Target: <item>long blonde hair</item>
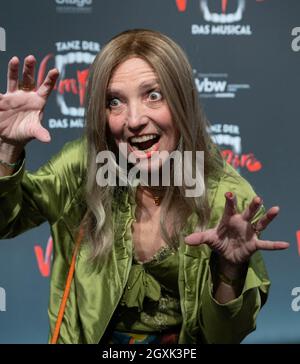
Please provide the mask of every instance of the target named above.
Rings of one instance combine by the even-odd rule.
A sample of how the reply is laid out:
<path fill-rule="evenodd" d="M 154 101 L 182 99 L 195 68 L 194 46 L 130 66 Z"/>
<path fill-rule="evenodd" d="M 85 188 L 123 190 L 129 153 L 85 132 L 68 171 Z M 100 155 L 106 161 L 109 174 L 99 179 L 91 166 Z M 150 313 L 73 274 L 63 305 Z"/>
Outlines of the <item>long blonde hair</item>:
<path fill-rule="evenodd" d="M 106 114 L 107 100 L 107 89 L 112 75 L 116 67 L 129 58 L 138 57 L 146 61 L 156 72 L 162 92 L 170 109 L 174 123 L 181 135 L 179 148 L 180 152 L 189 151 L 204 151 L 205 159 L 204 165 L 206 181 L 208 177 L 217 177 L 221 172 L 223 164 L 220 156 L 207 131 L 207 122 L 202 112 L 197 91 L 194 82 L 192 69 L 183 50 L 173 41 L 168 37 L 156 31 L 140 29 L 134 29 L 122 33 L 113 38 L 101 51 L 95 59 L 91 68 L 88 85 L 86 112 L 86 131 L 88 148 L 86 194 L 87 211 L 84 220 L 87 237 L 92 245 L 92 258 L 105 257 L 111 250 L 113 242 L 112 205 L 115 187 L 102 187 L 96 184 L 96 156 L 99 152 L 112 149 L 108 135 Z M 201 229 L 209 222 L 210 210 L 206 194 L 196 198 L 185 197 L 185 186 L 180 187 L 174 186 L 168 188 L 162 203 L 162 210 L 160 222 L 162 236 L 169 245 L 176 246 L 181 229 L 191 212 L 196 212 Z M 176 199 L 176 205 L 180 204 L 184 208 L 177 209 L 175 229 L 171 236 L 166 228 L 166 215 Z"/>

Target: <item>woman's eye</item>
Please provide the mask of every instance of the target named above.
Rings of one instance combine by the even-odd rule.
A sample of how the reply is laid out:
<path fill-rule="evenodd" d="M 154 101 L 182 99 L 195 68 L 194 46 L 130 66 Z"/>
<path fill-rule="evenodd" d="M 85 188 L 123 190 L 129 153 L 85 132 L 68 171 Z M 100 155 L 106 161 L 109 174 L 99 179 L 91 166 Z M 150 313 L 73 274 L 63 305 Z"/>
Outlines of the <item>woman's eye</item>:
<path fill-rule="evenodd" d="M 112 98 L 108 100 L 108 106 L 114 108 L 115 108 L 121 105 L 121 101 L 117 98 Z"/>
<path fill-rule="evenodd" d="M 150 95 L 148 96 L 150 101 L 158 101 L 162 99 L 162 94 L 158 91 L 152 91 L 148 94 Z"/>

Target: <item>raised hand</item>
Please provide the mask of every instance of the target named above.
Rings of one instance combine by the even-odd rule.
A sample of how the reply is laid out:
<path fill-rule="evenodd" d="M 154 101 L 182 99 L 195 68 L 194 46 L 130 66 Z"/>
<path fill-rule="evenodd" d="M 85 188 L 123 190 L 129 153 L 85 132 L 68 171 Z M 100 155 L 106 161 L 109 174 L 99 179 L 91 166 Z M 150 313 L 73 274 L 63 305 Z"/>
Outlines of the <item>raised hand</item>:
<path fill-rule="evenodd" d="M 8 64 L 7 85 L 7 92 L 4 94 L 0 94 L 0 138 L 2 142 L 15 146 L 24 145 L 33 139 L 37 139 L 43 142 L 48 142 L 51 140 L 49 132 L 41 124 L 44 108 L 47 100 L 55 84 L 59 74 L 58 69 L 53 69 L 49 71 L 45 79 L 38 89 L 35 88 L 35 83 L 34 74 L 36 61 L 33 55 L 25 57 L 23 69 L 22 83 L 18 80 L 19 60 L 17 57 L 13 57 Z"/>
<path fill-rule="evenodd" d="M 193 233 L 185 238 L 185 242 L 190 245 L 194 245 L 207 244 L 226 262 L 231 265 L 240 265 L 248 262 L 252 254 L 258 250 L 280 250 L 288 248 L 289 243 L 281 241 L 275 241 L 261 240 L 258 235 L 261 231 L 265 229 L 268 225 L 279 213 L 279 207 L 274 207 L 270 208 L 265 215 L 258 220 L 255 225 L 251 225 L 251 221 L 262 204 L 262 200 L 257 195 L 252 201 L 245 211 L 240 214 L 236 212 L 236 197 L 228 191 L 225 195 L 226 199 L 225 207 L 222 219 L 216 228 L 205 230 L 207 231 Z"/>

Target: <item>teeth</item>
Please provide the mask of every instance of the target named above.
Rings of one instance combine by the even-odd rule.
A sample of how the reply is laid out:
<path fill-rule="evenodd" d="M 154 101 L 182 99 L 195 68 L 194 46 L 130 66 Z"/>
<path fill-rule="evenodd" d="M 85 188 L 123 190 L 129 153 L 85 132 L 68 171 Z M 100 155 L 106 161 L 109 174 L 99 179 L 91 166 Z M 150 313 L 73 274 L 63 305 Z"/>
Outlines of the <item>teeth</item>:
<path fill-rule="evenodd" d="M 142 151 L 142 152 L 146 153 L 152 150 L 152 147 L 149 148 L 144 150 L 141 150 L 134 146 L 132 146 L 133 149 L 140 152 Z"/>
<path fill-rule="evenodd" d="M 149 134 L 151 135 L 146 135 L 139 137 L 134 137 L 130 138 L 130 142 L 133 143 L 140 143 L 150 140 L 154 139 L 158 136 L 155 134 Z"/>

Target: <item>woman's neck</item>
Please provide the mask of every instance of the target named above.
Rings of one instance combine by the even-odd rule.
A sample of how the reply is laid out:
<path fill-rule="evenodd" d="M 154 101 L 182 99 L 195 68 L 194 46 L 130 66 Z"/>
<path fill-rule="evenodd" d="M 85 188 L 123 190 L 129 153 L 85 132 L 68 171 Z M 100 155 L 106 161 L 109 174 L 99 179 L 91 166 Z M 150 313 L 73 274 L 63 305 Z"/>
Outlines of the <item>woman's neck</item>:
<path fill-rule="evenodd" d="M 154 186 L 156 187 L 148 186 L 139 186 L 137 190 L 137 202 L 139 206 L 151 211 L 160 209 L 159 208 L 163 198 L 166 192 L 166 187 Z"/>

